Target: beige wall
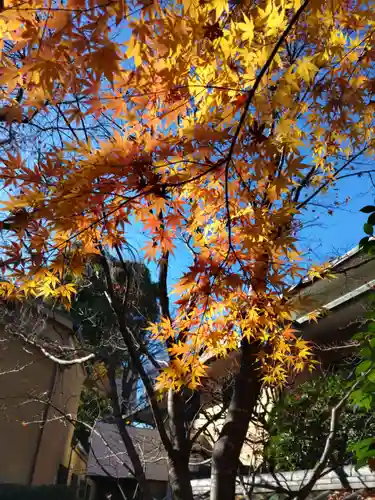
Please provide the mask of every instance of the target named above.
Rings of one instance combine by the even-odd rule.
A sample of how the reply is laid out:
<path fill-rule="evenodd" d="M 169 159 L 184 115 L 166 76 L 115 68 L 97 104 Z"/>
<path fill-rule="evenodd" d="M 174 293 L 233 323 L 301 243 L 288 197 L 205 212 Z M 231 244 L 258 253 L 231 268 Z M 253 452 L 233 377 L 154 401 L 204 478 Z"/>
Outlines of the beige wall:
<path fill-rule="evenodd" d="M 0 456 L 0 482 L 27 484 L 53 484 L 60 464 L 68 465 L 70 450 L 70 444 L 73 428 L 51 405 L 75 416 L 77 410 L 84 373 L 80 365 L 74 365 L 67 368 L 57 365 L 29 346 L 25 346 L 21 341 L 4 332 L 4 328 L 0 326 L 0 444 L 2 452 Z M 48 320 L 43 334 L 50 339 L 58 341 L 60 345 L 72 345 L 71 332 L 65 327 L 53 320 Z M 53 404 L 48 406 L 44 403 L 32 402 L 32 398 L 50 399 Z"/>
<path fill-rule="evenodd" d="M 240 460 L 243 465 L 256 466 L 262 459 L 263 443 L 265 442 L 266 434 L 261 425 L 256 425 L 250 422 L 246 440 L 243 445 L 240 455 Z M 224 418 L 220 418 L 209 424 L 204 435 L 211 446 L 213 446 L 219 436 L 219 434 L 224 423 Z M 207 416 L 210 418 L 219 412 L 221 408 L 221 405 L 216 405 L 212 406 L 208 405 L 205 409 L 205 415 L 201 414 L 199 416 L 194 422 L 194 426 L 197 430 L 207 423 Z M 272 404 L 269 394 L 267 394 L 265 390 L 261 399 L 261 403 L 266 411 L 270 411 Z"/>
<path fill-rule="evenodd" d="M 213 360 L 209 366 L 208 371 L 209 378 L 206 379 L 201 391 L 201 404 L 204 405 L 204 416 L 202 412 L 194 422 L 194 426 L 197 430 L 207 423 L 207 415 L 210 419 L 221 410 L 222 406 L 221 401 L 221 388 L 224 382 L 228 377 L 232 377 L 238 370 L 238 363 L 239 351 L 232 352 L 226 357 Z M 258 442 L 265 442 L 265 432 L 262 426 L 250 423 L 247 435 L 247 439 L 244 443 L 241 451 L 240 458 L 243 465 L 257 465 L 262 457 L 263 445 Z M 217 439 L 224 423 L 225 414 L 222 418 L 217 419 L 208 425 L 204 435 L 212 447 Z M 260 402 L 260 406 L 258 411 L 264 411 L 269 412 L 272 405 L 272 398 L 269 390 L 264 390 Z"/>
<path fill-rule="evenodd" d="M 69 467 L 70 471 L 69 476 L 69 482 L 70 482 L 72 474 L 79 476 L 85 475 L 87 468 L 87 457 L 86 453 L 82 453 L 82 452 L 78 446 L 74 447 L 76 448 L 71 448 L 69 456 Z"/>
<path fill-rule="evenodd" d="M 71 451 L 70 445 L 74 427 L 61 415 L 61 411 L 67 415 L 76 416 L 83 379 L 82 371 L 79 365 L 75 365 L 66 369 L 58 366 L 52 398 L 52 405 L 48 407 L 46 422 L 42 429 L 43 430 L 40 445 L 40 449 L 36 463 L 33 479 L 33 484 L 47 484 L 55 481 L 56 473 L 60 464 L 69 467 Z"/>

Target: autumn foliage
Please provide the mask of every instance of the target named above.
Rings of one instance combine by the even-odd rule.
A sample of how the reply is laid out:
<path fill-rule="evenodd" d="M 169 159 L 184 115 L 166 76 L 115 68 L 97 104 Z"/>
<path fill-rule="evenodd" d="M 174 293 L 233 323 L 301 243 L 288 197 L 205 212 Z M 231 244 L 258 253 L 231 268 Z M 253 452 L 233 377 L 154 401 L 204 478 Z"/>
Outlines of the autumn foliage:
<path fill-rule="evenodd" d="M 184 241 L 193 258 L 175 288 L 176 315 L 163 310 L 164 318 L 149 328 L 169 349 L 170 365 L 159 375 L 161 386 L 179 388 L 183 383 L 195 388 L 205 373 L 204 359 L 236 349 L 242 337 L 257 344 L 259 364 L 265 382 L 282 383 L 292 370 L 300 371 L 310 363 L 310 347 L 289 327 L 292 320 L 288 289 L 305 274 L 297 246 L 299 222 L 309 201 L 333 186 L 337 178 L 363 154 L 373 155 L 375 77 L 373 72 L 375 15 L 374 2 L 362 0 L 242 0 L 61 0 L 4 0 L 0 5 L 0 97 L 3 104 L 1 120 L 17 131 L 56 113 L 67 132 L 61 136 L 61 146 L 47 147 L 31 157 L 14 145 L 2 153 L 0 175 L 5 191 L 2 229 L 9 235 L 3 245 L 3 280 L 0 291 L 5 298 L 47 297 L 69 306 L 75 287 L 72 279 L 82 273 L 86 257 L 105 249 L 126 247 L 129 226 L 137 224 L 147 235 L 146 257 L 157 261 L 166 272 L 177 241 Z M 107 139 L 85 131 L 103 115 L 113 124 Z"/>

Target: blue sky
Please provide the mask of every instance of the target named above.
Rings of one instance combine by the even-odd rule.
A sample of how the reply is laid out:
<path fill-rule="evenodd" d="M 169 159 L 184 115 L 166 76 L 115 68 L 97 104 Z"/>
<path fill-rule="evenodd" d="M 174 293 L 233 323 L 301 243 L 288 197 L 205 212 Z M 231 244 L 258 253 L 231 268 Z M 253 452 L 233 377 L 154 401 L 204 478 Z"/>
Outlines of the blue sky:
<path fill-rule="evenodd" d="M 325 209 L 311 205 L 305 216 L 306 226 L 301 232 L 301 242 L 303 246 L 309 253 L 308 258 L 313 262 L 323 262 L 341 255 L 357 245 L 359 241 L 364 235 L 363 225 L 368 217 L 359 211 L 364 205 L 374 204 L 375 196 L 375 190 L 368 175 L 360 177 L 351 177 L 338 181 L 335 188 L 326 195 L 321 195 L 316 202 L 332 206 L 332 215 Z M 337 199 L 338 207 L 333 206 Z"/>

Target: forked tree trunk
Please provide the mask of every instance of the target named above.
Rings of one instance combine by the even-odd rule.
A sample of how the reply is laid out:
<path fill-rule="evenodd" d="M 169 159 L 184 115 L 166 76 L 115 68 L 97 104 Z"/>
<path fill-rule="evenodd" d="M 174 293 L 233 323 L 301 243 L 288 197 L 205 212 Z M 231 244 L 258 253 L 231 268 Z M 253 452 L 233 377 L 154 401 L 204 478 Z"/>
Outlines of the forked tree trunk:
<path fill-rule="evenodd" d="M 193 496 L 188 465 L 188 459 L 181 460 L 181 454 L 176 461 L 168 459 L 168 464 L 169 484 L 171 491 L 173 500 L 193 500 Z"/>
<path fill-rule="evenodd" d="M 143 382 L 161 441 L 166 450 L 168 463 L 170 484 L 173 500 L 193 500 L 189 469 L 190 444 L 185 423 L 185 402 L 182 394 L 168 390 L 168 414 L 169 434 L 168 436 L 166 425 L 154 390 L 153 383 L 146 372 L 141 359 L 141 354 L 126 323 L 124 314 L 123 305 L 118 299 L 115 293 L 109 266 L 103 248 L 99 246 L 103 259 L 103 265 L 107 282 L 110 303 L 117 317 L 118 325 L 128 352 L 134 370 Z M 110 378 L 115 415 L 118 415 L 118 427 L 133 466 L 136 478 L 142 491 L 142 499 L 147 500 L 150 496 L 150 491 L 140 459 L 128 434 L 126 426 L 121 417 L 121 409 L 118 403 L 117 390 L 113 365 L 111 369 Z M 163 293 L 161 301 L 163 315 L 169 318 L 169 305 L 166 284 L 168 255 L 168 251 L 160 265 L 161 275 L 159 281 L 159 286 Z"/>
<path fill-rule="evenodd" d="M 235 377 L 233 393 L 226 418 L 218 439 L 214 446 L 211 473 L 211 500 L 235 500 L 236 479 L 239 463 L 240 454 L 248 429 L 250 420 L 260 392 L 261 384 L 259 369 L 257 370 L 255 354 L 258 346 L 243 339 L 240 352 L 240 369 Z"/>
<path fill-rule="evenodd" d="M 145 474 L 145 470 L 137 450 L 129 433 L 126 425 L 123 419 L 117 391 L 115 367 L 111 362 L 108 368 L 108 377 L 110 385 L 110 395 L 117 427 L 123 441 L 125 448 L 133 467 L 134 477 L 137 482 L 142 493 L 142 500 L 152 500 L 153 498 L 150 487 Z"/>

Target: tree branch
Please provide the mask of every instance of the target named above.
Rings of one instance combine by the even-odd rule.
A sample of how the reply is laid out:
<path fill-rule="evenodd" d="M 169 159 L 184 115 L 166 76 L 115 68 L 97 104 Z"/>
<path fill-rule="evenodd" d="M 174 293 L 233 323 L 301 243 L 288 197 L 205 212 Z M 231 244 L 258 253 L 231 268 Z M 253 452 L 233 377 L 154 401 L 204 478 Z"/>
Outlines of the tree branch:
<path fill-rule="evenodd" d="M 310 493 L 316 482 L 323 473 L 331 454 L 337 430 L 338 417 L 340 413 L 350 396 L 356 388 L 363 380 L 364 377 L 368 374 L 370 370 L 367 370 L 352 386 L 339 402 L 339 403 L 332 408 L 331 413 L 330 429 L 325 444 L 323 451 L 320 458 L 314 468 L 310 479 L 300 490 L 296 495 L 297 500 L 304 500 Z"/>
<path fill-rule="evenodd" d="M 139 352 L 135 347 L 129 334 L 129 330 L 125 322 L 123 312 L 114 291 L 113 283 L 107 259 L 101 244 L 98 245 L 102 256 L 103 267 L 106 278 L 108 290 L 107 298 L 116 316 L 119 327 L 119 329 L 129 353 L 134 368 L 140 377 L 145 388 L 149 401 L 155 423 L 160 435 L 161 440 L 168 454 L 173 455 L 173 448 L 167 433 L 163 418 L 162 417 L 153 385 L 146 372 L 139 356 Z"/>
<path fill-rule="evenodd" d="M 199 437 L 201 435 L 206 431 L 211 424 L 215 422 L 222 417 L 227 409 L 226 407 L 222 407 L 221 409 L 209 418 L 206 417 L 207 413 L 203 412 L 206 419 L 206 421 L 196 432 L 191 438 L 191 442 L 195 442 Z"/>
<path fill-rule="evenodd" d="M 69 365 L 82 364 L 96 357 L 96 353 L 91 353 L 87 355 L 81 357 L 70 359 L 65 359 L 59 358 L 55 356 L 51 353 L 47 351 L 44 347 L 37 342 L 27 338 L 24 334 L 17 334 L 17 336 L 21 338 L 27 344 L 37 348 L 43 355 L 52 361 L 60 365 L 65 365 L 65 366 Z"/>
<path fill-rule="evenodd" d="M 336 169 L 336 170 L 333 175 L 334 178 L 360 156 L 372 146 L 368 144 L 344 163 L 340 168 Z M 305 206 L 316 196 L 326 187 L 328 186 L 331 181 L 327 181 L 322 184 L 306 199 L 302 202 L 299 203 L 296 208 L 299 210 Z"/>

